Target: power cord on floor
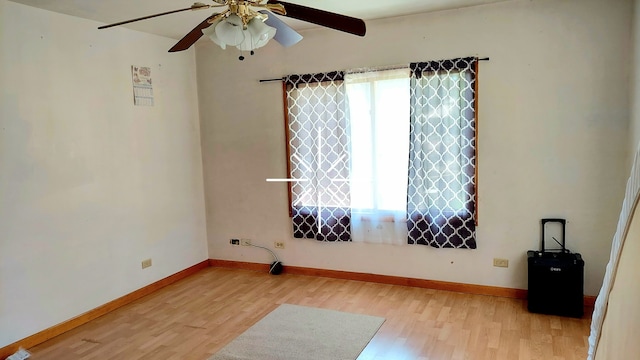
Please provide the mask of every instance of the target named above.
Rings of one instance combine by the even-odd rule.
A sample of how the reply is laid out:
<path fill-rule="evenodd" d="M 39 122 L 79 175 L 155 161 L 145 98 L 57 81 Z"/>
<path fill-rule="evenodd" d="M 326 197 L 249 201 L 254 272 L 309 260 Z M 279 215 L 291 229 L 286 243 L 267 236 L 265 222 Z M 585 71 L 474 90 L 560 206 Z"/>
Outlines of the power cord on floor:
<path fill-rule="evenodd" d="M 269 273 L 273 275 L 278 275 L 282 273 L 283 267 L 282 263 L 279 260 L 276 254 L 270 249 L 266 247 L 261 246 L 252 244 L 249 244 L 250 246 L 263 249 L 268 251 L 272 254 L 274 258 L 274 263 L 273 261 L 270 265 Z"/>

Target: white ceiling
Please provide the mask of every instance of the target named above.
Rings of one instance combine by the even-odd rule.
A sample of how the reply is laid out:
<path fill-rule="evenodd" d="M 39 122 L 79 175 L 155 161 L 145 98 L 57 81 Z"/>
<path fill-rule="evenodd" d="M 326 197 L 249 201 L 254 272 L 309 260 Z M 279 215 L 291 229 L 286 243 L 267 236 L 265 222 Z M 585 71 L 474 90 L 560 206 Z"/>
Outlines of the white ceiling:
<path fill-rule="evenodd" d="M 12 0 L 12 1 L 52 11 L 97 21 L 107 24 L 183 8 L 191 6 L 192 2 L 185 0 L 37 0 Z M 506 0 L 288 0 L 288 2 L 355 17 L 366 20 L 464 7 L 496 2 Z M 141 21 L 123 26 L 128 28 L 177 39 L 182 37 L 211 14 L 216 12 L 214 8 L 196 11 L 186 11 Z M 298 30 L 315 27 L 316 25 L 280 17 L 291 26 Z M 216 4 L 209 0 L 198 0 L 207 4 Z"/>

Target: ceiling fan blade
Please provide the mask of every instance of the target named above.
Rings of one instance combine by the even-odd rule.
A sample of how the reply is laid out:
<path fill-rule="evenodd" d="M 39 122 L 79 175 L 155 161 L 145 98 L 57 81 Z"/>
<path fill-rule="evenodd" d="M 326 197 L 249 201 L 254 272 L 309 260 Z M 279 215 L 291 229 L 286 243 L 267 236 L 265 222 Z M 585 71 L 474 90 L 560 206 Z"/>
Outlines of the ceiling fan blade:
<path fill-rule="evenodd" d="M 265 23 L 270 26 L 276 28 L 276 33 L 273 39 L 285 47 L 289 47 L 301 41 L 303 37 L 297 32 L 276 16 L 268 11 L 264 10 L 259 11 L 259 12 L 268 16 L 268 17 Z"/>
<path fill-rule="evenodd" d="M 194 10 L 211 7 L 210 5 L 206 5 L 201 3 L 194 3 L 191 7 L 175 10 L 165 12 L 157 14 L 142 17 L 134 19 L 128 20 L 123 21 L 111 24 L 98 27 L 98 29 L 103 29 L 112 27 L 126 24 L 138 21 L 175 13 L 190 10 Z"/>
<path fill-rule="evenodd" d="M 188 33 L 171 48 L 168 52 L 174 52 L 183 51 L 187 49 L 193 45 L 199 38 L 203 36 L 202 30 L 212 25 L 208 21 L 219 14 L 216 14 L 207 18 Z"/>
<path fill-rule="evenodd" d="M 304 21 L 327 27 L 360 36 L 364 36 L 366 32 L 366 26 L 363 20 L 339 14 L 329 12 L 304 6 L 275 0 L 269 0 L 268 4 L 282 4 L 287 12 L 285 16 Z"/>

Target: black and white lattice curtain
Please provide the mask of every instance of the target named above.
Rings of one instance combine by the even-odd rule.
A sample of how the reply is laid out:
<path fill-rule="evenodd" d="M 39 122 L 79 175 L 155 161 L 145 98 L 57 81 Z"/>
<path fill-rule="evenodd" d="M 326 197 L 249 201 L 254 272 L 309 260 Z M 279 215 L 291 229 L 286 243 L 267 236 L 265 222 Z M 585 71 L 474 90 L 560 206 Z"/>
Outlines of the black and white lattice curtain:
<path fill-rule="evenodd" d="M 475 164 L 476 158 L 475 131 L 475 96 L 476 68 L 477 58 L 461 58 L 460 59 L 415 63 L 410 64 L 411 78 L 410 140 L 408 192 L 407 201 L 409 244 L 421 244 L 441 248 L 476 248 L 475 232 Z"/>
<path fill-rule="evenodd" d="M 319 74 L 299 75 L 290 75 L 285 78 L 288 118 L 290 176 L 293 180 L 291 186 L 292 217 L 294 238 L 314 238 L 321 241 L 351 241 L 350 229 L 349 152 L 349 115 L 343 72 L 332 72 Z"/>

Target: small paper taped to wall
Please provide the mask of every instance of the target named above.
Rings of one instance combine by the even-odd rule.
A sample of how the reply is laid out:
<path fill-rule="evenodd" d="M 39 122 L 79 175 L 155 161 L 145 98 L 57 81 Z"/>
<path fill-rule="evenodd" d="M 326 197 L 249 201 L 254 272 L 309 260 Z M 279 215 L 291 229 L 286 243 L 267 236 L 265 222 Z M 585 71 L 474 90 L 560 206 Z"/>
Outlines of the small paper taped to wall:
<path fill-rule="evenodd" d="M 132 78 L 134 99 L 134 105 L 139 106 L 153 106 L 154 104 L 153 92 L 151 74 L 151 67 L 145 67 L 137 66 L 131 65 L 132 74 Z"/>

